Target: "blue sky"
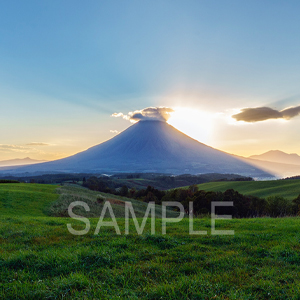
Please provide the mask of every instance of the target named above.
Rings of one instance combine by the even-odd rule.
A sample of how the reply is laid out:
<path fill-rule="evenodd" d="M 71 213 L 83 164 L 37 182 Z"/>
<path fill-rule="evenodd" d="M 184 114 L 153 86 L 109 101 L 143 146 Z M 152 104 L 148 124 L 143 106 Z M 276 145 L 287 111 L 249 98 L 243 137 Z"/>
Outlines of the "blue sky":
<path fill-rule="evenodd" d="M 151 106 L 162 106 L 187 108 L 213 115 L 214 128 L 206 142 L 223 150 L 242 155 L 254 154 L 275 148 L 290 152 L 300 152 L 298 128 L 300 124 L 297 118 L 284 122 L 271 120 L 254 124 L 237 124 L 225 123 L 224 115 L 246 107 L 270 106 L 279 110 L 300 104 L 300 37 L 299 1 L 163 1 L 1 1 L 0 6 L 0 101 L 1 108 L 0 141 L 0 159 L 29 156 L 36 158 L 52 159 L 67 156 L 99 143 L 113 136 L 112 130 L 122 131 L 131 124 L 123 120 L 110 117 L 112 113 L 119 112 L 125 113 Z M 32 142 L 44 142 L 50 146 L 37 147 L 25 146 Z M 185 132 L 198 138 L 195 132 Z M 245 141 L 249 142 L 245 150 Z M 276 135 L 270 136 L 276 130 Z"/>

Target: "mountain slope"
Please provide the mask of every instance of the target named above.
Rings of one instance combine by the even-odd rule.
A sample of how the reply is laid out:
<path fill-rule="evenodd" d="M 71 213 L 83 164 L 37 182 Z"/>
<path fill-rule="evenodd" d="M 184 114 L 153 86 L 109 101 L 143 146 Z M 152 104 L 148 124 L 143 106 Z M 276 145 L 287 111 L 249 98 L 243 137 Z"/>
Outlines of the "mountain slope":
<path fill-rule="evenodd" d="M 108 173 L 125 172 L 150 172 L 179 174 L 188 173 L 192 174 L 203 173 L 233 173 L 250 176 L 268 176 L 269 174 L 233 156 L 205 145 L 189 137 L 165 122 L 157 121 L 140 121 L 113 138 L 101 144 L 95 146 L 75 155 L 55 161 L 21 168 L 17 168 L 12 172 L 104 172 Z"/>
<path fill-rule="evenodd" d="M 274 175 L 279 178 L 289 177 L 299 175 L 300 173 L 300 165 L 292 164 L 287 164 L 261 160 L 249 158 L 246 158 L 240 157 L 241 160 L 254 166 L 260 169 L 262 169 Z"/>
<path fill-rule="evenodd" d="M 254 159 L 266 161 L 279 163 L 296 165 L 300 165 L 300 156 L 294 153 L 292 154 L 288 154 L 284 152 L 277 150 L 272 150 L 270 151 L 269 151 L 260 155 L 254 155 L 249 157 L 249 158 Z"/>

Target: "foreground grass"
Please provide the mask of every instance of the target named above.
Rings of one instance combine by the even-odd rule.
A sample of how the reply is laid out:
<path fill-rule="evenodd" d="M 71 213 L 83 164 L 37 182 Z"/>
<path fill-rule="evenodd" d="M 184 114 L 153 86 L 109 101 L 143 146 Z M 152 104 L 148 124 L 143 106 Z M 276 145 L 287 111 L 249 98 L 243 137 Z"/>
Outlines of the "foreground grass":
<path fill-rule="evenodd" d="M 271 196 L 280 196 L 292 201 L 294 199 L 300 194 L 300 180 L 274 180 L 272 181 L 244 181 L 246 182 L 238 181 L 214 182 L 199 184 L 198 186 L 200 190 L 211 191 L 218 192 L 216 191 L 224 192 L 228 189 L 233 189 L 237 191 L 242 194 L 255 196 L 263 198 Z"/>
<path fill-rule="evenodd" d="M 44 213 L 65 211 L 67 201 L 80 200 L 89 201 L 91 207 L 95 206 L 94 214 L 100 213 L 101 205 L 95 204 L 99 193 L 73 187 L 63 187 L 56 193 L 58 186 L 27 184 L 2 184 L 0 188 L 0 299 L 300 299 L 300 247 L 299 218 L 278 218 L 218 220 L 217 225 L 220 230 L 235 230 L 235 236 L 211 236 L 209 219 L 195 219 L 194 230 L 207 230 L 209 235 L 189 235 L 189 226 L 188 219 L 184 219 L 180 223 L 168 224 L 166 236 L 161 234 L 161 219 L 156 219 L 156 235 L 150 235 L 150 219 L 143 234 L 138 236 L 131 220 L 130 235 L 124 235 L 124 219 L 119 217 L 118 221 L 122 234 L 117 236 L 113 227 L 101 227 L 99 234 L 94 235 L 98 218 L 92 218 L 90 232 L 83 236 L 75 236 L 70 234 L 67 228 L 69 222 L 77 231 L 84 228 L 84 223 L 67 218 L 49 217 Z M 125 207 L 115 201 L 112 206 L 117 216 L 121 216 Z M 145 203 L 138 202 L 133 204 L 140 217 L 145 209 Z M 122 197 L 114 200 L 125 201 Z"/>
<path fill-rule="evenodd" d="M 188 219 L 176 224 L 168 224 L 167 235 L 161 235 L 161 220 L 156 220 L 156 235 L 150 235 L 150 224 L 146 224 L 146 229 L 142 235 L 137 235 L 132 225 L 129 235 L 124 235 L 124 219 L 117 219 L 123 235 L 116 235 L 112 227 L 101 227 L 99 235 L 93 235 L 98 219 L 93 219 L 90 232 L 84 236 L 73 236 L 68 232 L 66 224 L 70 222 L 77 228 L 82 228 L 82 222 L 65 218 L 0 216 L 0 299 L 300 299 L 300 276 L 299 272 L 300 258 L 300 238 L 299 227 L 300 223 L 298 218 L 265 219 L 237 219 L 217 222 L 219 229 L 235 229 L 235 236 L 211 236 L 210 231 L 210 219 L 199 219 L 194 222 L 195 230 L 208 230 L 208 236 L 188 235 Z"/>

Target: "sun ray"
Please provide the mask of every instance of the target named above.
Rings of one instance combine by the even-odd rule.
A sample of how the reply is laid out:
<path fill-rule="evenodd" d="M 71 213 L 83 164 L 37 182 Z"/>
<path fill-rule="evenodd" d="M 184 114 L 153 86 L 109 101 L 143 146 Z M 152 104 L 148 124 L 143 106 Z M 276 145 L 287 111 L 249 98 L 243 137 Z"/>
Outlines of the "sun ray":
<path fill-rule="evenodd" d="M 169 118 L 168 123 L 184 133 L 197 140 L 203 143 L 208 143 L 210 139 L 212 133 L 213 125 L 213 118 L 214 118 L 213 114 L 199 110 L 185 107 L 176 107 L 171 115 L 170 120 Z"/>

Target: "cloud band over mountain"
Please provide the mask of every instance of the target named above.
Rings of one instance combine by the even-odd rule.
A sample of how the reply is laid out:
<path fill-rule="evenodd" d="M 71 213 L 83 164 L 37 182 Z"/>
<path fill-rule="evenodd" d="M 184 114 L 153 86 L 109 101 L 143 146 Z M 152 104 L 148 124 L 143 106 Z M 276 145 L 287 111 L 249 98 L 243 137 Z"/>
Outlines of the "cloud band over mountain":
<path fill-rule="evenodd" d="M 300 106 L 295 106 L 297 107 L 292 107 L 279 111 L 268 107 L 246 108 L 242 109 L 240 113 L 234 115 L 231 117 L 237 120 L 237 121 L 252 122 L 256 122 L 263 121 L 271 119 L 283 119 L 288 120 L 297 116 L 300 114 Z"/>
<path fill-rule="evenodd" d="M 170 117 L 172 112 L 174 112 L 175 111 L 171 108 L 167 107 L 149 107 L 141 110 L 137 110 L 133 112 L 130 112 L 126 115 L 122 113 L 116 113 L 112 114 L 112 117 L 121 117 L 134 123 L 140 121 L 144 121 L 148 120 L 153 121 L 162 121 L 166 122 Z"/>

